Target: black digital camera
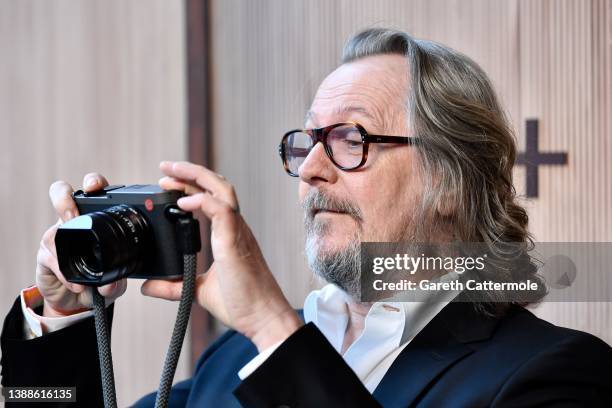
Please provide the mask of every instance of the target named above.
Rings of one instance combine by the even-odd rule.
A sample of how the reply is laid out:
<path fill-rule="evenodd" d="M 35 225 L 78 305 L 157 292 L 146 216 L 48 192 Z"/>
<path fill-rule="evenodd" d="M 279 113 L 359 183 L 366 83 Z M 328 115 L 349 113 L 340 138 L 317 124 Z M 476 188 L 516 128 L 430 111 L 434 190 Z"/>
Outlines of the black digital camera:
<path fill-rule="evenodd" d="M 183 260 L 180 248 L 177 224 L 177 217 L 192 217 L 191 213 L 183 212 L 177 207 L 176 202 L 183 194 L 178 191 L 165 191 L 157 185 L 135 185 L 125 186 L 107 186 L 102 190 L 87 193 L 79 190 L 72 194 L 81 215 L 68 221 L 59 227 L 55 239 L 58 261 L 60 269 L 68 281 L 91 286 L 100 286 L 125 277 L 153 279 L 170 279 L 183 277 Z M 193 235 L 199 235 L 199 231 Z"/>

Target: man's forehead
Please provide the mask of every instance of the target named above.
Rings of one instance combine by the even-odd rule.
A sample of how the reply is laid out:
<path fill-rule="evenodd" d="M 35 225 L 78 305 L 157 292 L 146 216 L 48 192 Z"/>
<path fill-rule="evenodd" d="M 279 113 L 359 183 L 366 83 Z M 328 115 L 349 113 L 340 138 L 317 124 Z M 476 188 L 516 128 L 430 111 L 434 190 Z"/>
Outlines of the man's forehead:
<path fill-rule="evenodd" d="M 356 104 L 346 104 L 342 103 L 331 107 L 331 109 L 327 110 L 323 115 L 327 117 L 329 116 L 341 118 L 350 117 L 354 114 L 368 119 L 370 123 L 379 128 L 383 125 L 384 121 L 383 113 L 376 107 L 371 106 L 367 107 Z M 320 119 L 316 111 L 309 109 L 304 118 L 304 123 L 311 123 L 315 126 L 320 127 L 328 125 L 332 123 L 321 123 L 325 119 Z"/>
<path fill-rule="evenodd" d="M 367 119 L 373 126 L 382 129 L 389 118 L 395 114 L 403 106 L 407 79 L 405 61 L 398 56 L 379 55 L 365 58 L 342 65 L 325 78 L 317 91 L 311 107 L 305 117 L 305 122 L 318 127 L 331 124 L 326 122 L 330 120 L 342 120 L 354 116 Z"/>

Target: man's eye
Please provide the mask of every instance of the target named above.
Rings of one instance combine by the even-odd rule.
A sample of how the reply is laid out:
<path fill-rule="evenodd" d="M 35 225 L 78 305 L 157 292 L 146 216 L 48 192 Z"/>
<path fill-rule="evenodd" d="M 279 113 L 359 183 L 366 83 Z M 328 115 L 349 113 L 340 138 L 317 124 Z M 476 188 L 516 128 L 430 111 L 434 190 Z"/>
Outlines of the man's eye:
<path fill-rule="evenodd" d="M 361 140 L 357 140 L 345 139 L 345 144 L 350 148 L 358 148 L 362 145 Z"/>

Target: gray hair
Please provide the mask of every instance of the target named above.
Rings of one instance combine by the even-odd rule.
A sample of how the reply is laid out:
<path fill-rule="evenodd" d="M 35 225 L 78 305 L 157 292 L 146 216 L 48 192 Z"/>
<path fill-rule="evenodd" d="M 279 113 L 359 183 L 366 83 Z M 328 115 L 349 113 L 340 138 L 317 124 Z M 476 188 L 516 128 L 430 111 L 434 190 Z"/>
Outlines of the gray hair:
<path fill-rule="evenodd" d="M 424 173 L 435 177 L 425 177 L 425 187 L 419 215 L 423 222 L 418 236 L 429 236 L 429 230 L 442 225 L 450 227 L 454 234 L 454 239 L 460 242 L 484 242 L 494 256 L 491 260 L 496 275 L 485 278 L 497 281 L 541 281 L 537 275 L 537 266 L 526 252 L 534 246 L 527 228 L 528 216 L 524 208 L 516 202 L 516 194 L 512 179 L 512 169 L 517 155 L 514 134 L 487 75 L 474 61 L 462 54 L 438 43 L 414 38 L 402 31 L 383 28 L 369 28 L 351 37 L 343 48 L 342 64 L 373 55 L 394 54 L 405 56 L 409 67 L 410 83 L 406 100 L 409 130 L 419 138 L 418 153 Z M 545 294 L 544 284 L 539 284 L 540 290 L 517 300 L 516 292 L 509 299 L 502 293 L 481 293 L 479 304 L 495 315 L 503 311 L 510 303 L 527 304 L 539 301 Z M 509 253 L 503 243 L 513 243 L 512 248 L 520 248 Z M 438 211 L 442 206 L 450 207 L 449 211 Z"/>

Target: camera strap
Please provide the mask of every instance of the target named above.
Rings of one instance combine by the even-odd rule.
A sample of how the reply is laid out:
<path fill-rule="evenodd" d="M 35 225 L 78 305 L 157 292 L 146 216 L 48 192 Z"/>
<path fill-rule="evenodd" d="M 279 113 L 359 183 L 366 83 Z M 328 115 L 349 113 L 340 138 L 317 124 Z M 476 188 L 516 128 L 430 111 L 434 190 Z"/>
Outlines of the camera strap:
<path fill-rule="evenodd" d="M 103 392 L 104 406 L 107 408 L 113 408 L 117 407 L 116 394 L 110 342 L 109 329 L 106 317 L 105 298 L 98 292 L 97 287 L 91 287 L 93 299 L 95 326 L 98 349 L 100 367 Z"/>
<path fill-rule="evenodd" d="M 176 319 L 170 343 L 163 368 L 155 404 L 155 408 L 167 408 L 171 388 L 187 327 L 195 292 L 197 261 L 196 253 L 200 250 L 201 246 L 198 221 L 186 213 L 176 209 L 175 214 L 179 240 L 178 244 L 183 254 L 183 286 Z M 104 404 L 105 408 L 117 408 L 117 403 L 110 340 L 110 329 L 107 322 L 104 297 L 100 295 L 96 287 L 92 287 L 95 325 L 101 374 Z"/>

